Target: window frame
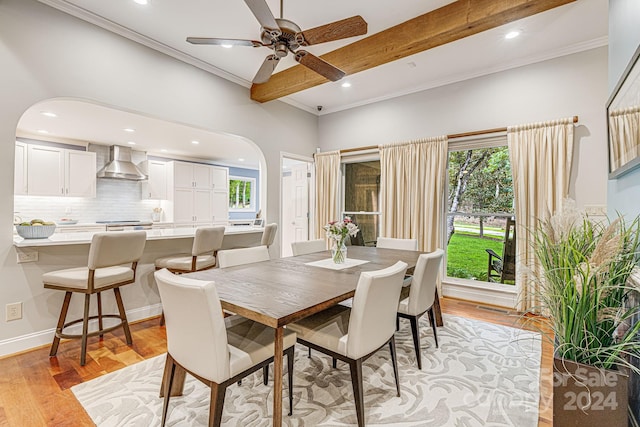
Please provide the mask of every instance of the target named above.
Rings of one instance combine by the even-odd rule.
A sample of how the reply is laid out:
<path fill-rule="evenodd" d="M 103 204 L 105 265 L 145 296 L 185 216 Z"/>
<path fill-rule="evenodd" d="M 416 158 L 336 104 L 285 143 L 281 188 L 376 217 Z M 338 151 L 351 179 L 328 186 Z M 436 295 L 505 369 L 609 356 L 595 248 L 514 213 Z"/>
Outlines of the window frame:
<path fill-rule="evenodd" d="M 253 177 L 248 177 L 233 175 L 229 175 L 228 182 L 229 193 L 228 206 L 229 212 L 256 212 L 256 202 L 255 198 L 256 192 L 256 184 L 257 180 Z M 231 181 L 245 181 L 250 183 L 250 203 L 249 207 L 245 208 L 231 208 Z"/>
<path fill-rule="evenodd" d="M 447 275 L 447 266 L 448 262 L 446 254 L 447 250 L 446 232 L 449 204 L 448 206 L 449 180 L 445 179 L 445 190 L 443 196 L 447 201 L 444 205 L 443 220 L 442 247 L 445 248 L 445 261 L 443 267 L 443 273 L 442 284 L 459 285 L 480 290 L 502 292 L 510 294 L 516 294 L 520 288 L 517 280 L 515 285 L 453 277 Z M 449 141 L 447 151 L 447 174 L 449 169 L 448 158 L 450 152 L 503 147 L 508 147 L 506 131 L 494 134 L 466 137 Z"/>

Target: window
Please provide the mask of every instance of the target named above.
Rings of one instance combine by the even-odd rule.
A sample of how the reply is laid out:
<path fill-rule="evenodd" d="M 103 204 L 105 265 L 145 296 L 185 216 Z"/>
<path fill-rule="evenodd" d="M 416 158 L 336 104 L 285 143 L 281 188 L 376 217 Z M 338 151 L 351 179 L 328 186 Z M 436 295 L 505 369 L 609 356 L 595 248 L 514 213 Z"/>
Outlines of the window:
<path fill-rule="evenodd" d="M 345 163 L 343 167 L 344 175 L 344 209 L 343 214 L 350 216 L 362 232 L 357 238 L 360 245 L 374 245 L 380 230 L 379 192 L 380 188 L 380 164 L 379 160 L 354 163 Z"/>
<path fill-rule="evenodd" d="M 505 136 L 472 141 L 454 142 L 450 144 L 448 163 L 448 207 L 445 232 L 447 247 L 447 278 L 454 278 L 462 281 L 495 282 L 510 285 L 515 284 L 515 253 L 513 195 L 511 168 Z"/>
<path fill-rule="evenodd" d="M 229 176 L 229 210 L 237 212 L 240 211 L 255 211 L 255 192 L 256 182 L 255 178 L 240 177 L 234 176 Z"/>

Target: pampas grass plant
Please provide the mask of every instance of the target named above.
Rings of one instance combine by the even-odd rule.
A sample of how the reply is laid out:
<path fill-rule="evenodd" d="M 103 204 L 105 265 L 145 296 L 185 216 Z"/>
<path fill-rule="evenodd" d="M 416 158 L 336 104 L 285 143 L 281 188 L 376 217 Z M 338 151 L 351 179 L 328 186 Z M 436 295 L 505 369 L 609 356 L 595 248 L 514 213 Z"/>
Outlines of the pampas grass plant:
<path fill-rule="evenodd" d="M 534 250 L 542 268 L 539 275 L 541 307 L 549 316 L 554 335 L 556 356 L 577 362 L 607 369 L 627 368 L 639 372 L 630 362 L 630 358 L 640 356 L 640 344 L 638 337 L 640 322 L 632 323 L 632 319 L 640 312 L 640 307 L 628 307 L 629 294 L 637 289 L 627 280 L 637 264 L 640 234 L 638 218 L 627 224 L 620 218 L 610 222 L 595 222 L 570 207 L 543 223 L 535 235 Z"/>

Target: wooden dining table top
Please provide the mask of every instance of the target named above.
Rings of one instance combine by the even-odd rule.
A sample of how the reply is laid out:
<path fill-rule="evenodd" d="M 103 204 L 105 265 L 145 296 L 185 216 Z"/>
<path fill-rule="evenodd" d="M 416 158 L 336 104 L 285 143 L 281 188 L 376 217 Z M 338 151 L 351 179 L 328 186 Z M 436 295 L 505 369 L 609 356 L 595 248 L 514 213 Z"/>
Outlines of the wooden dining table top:
<path fill-rule="evenodd" d="M 368 261 L 368 262 L 340 270 L 307 265 L 307 263 L 331 258 L 330 250 L 304 255 L 276 259 L 221 269 L 217 268 L 186 274 L 186 277 L 214 282 L 223 308 L 274 328 L 280 327 L 325 309 L 340 302 L 353 297 L 361 272 L 377 270 L 391 266 L 400 260 L 406 262 L 409 268 L 414 267 L 421 252 L 358 246 L 350 246 L 348 250 L 348 258 Z"/>

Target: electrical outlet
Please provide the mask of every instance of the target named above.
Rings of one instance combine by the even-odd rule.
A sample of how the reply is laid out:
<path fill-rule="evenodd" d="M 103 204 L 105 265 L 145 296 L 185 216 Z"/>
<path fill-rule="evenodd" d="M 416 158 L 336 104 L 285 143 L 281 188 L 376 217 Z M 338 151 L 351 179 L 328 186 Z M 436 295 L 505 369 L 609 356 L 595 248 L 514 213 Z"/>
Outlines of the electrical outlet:
<path fill-rule="evenodd" d="M 22 318 L 22 302 L 18 302 L 16 303 L 11 303 L 6 305 L 6 321 L 18 320 Z"/>
<path fill-rule="evenodd" d="M 21 249 L 23 250 L 17 250 L 17 263 L 35 262 L 38 261 L 38 252 L 34 250 L 27 250 Z"/>

